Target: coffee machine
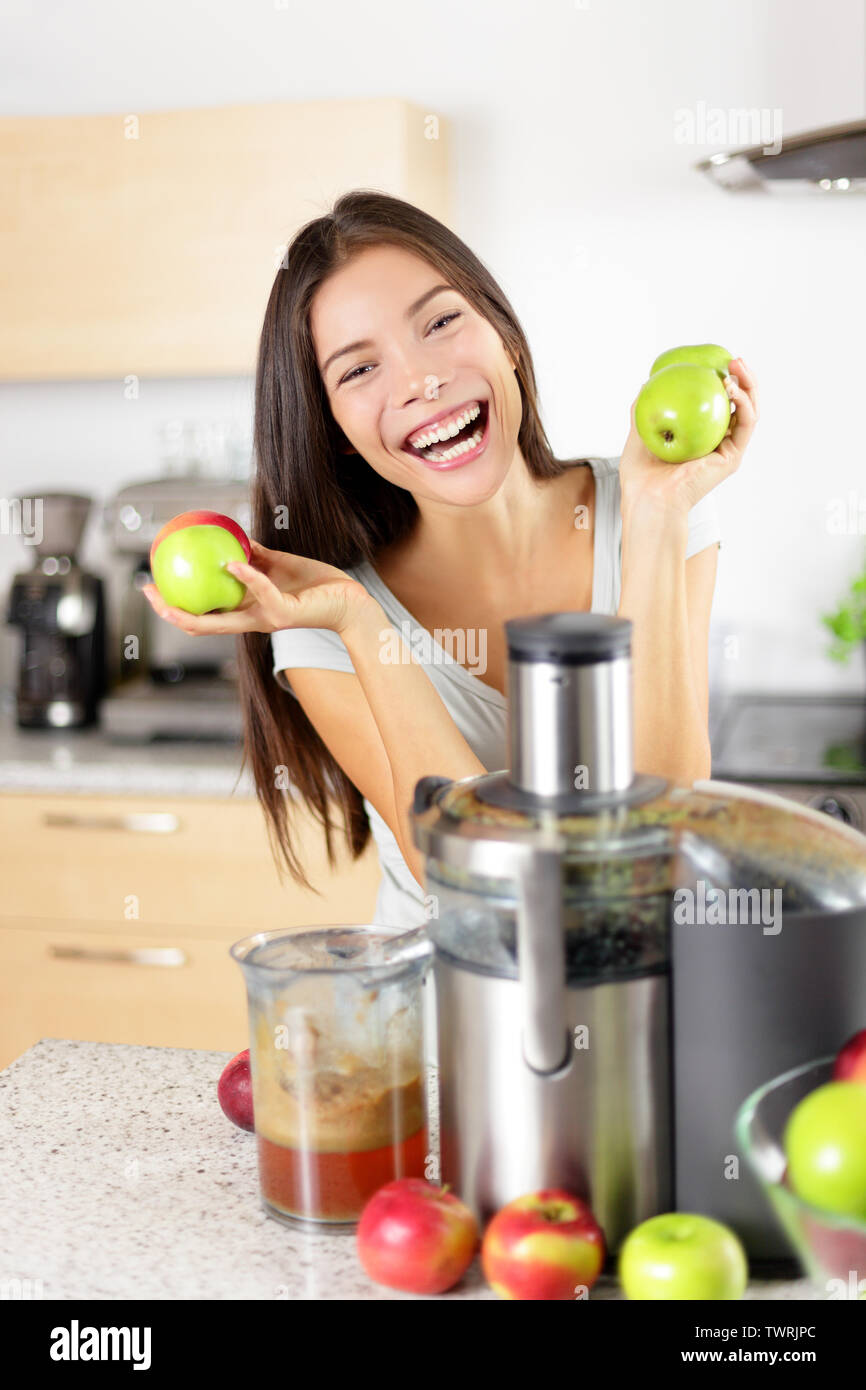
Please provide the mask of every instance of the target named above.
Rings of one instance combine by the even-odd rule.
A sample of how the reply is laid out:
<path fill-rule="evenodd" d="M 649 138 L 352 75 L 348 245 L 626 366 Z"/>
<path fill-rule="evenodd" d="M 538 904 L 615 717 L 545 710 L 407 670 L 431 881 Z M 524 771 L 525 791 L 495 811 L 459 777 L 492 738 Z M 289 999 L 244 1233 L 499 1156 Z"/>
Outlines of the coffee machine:
<path fill-rule="evenodd" d="M 735 1111 L 756 1087 L 789 1067 L 827 1055 L 866 1022 L 866 838 L 841 823 L 773 795 L 708 780 L 686 789 L 633 771 L 630 621 L 621 618 L 571 612 L 512 619 L 507 624 L 509 769 L 460 780 L 429 776 L 417 782 L 412 810 L 413 838 L 425 857 L 426 931 L 433 940 L 439 1072 L 441 1177 L 483 1220 L 519 1194 L 550 1187 L 562 1187 L 589 1201 L 613 1253 L 631 1228 L 652 1215 L 674 1209 L 703 1212 L 733 1226 L 756 1261 L 786 1259 L 791 1253 L 745 1163 L 733 1165 Z M 738 908 L 721 921 L 705 905 L 722 899 Z"/>
<path fill-rule="evenodd" d="M 13 576 L 6 621 L 21 629 L 22 641 L 17 688 L 17 724 L 23 728 L 75 728 L 94 724 L 106 688 L 105 605 L 102 579 L 80 567 L 76 554 L 92 503 L 92 498 L 74 493 L 48 492 L 13 500 L 23 515 L 30 513 L 38 524 L 32 536 L 24 537 L 33 547 L 32 569 Z"/>

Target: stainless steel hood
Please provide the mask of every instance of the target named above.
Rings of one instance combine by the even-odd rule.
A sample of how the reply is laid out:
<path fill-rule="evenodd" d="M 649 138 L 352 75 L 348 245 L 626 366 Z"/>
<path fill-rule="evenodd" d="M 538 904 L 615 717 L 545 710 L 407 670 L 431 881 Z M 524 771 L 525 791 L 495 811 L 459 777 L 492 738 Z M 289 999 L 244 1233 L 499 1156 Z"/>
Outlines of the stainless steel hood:
<path fill-rule="evenodd" d="M 866 120 L 859 120 L 782 138 L 776 148 L 759 145 L 727 153 L 718 153 L 695 166 L 725 189 L 734 192 L 758 190 L 775 194 L 828 193 L 863 193 L 866 189 Z"/>

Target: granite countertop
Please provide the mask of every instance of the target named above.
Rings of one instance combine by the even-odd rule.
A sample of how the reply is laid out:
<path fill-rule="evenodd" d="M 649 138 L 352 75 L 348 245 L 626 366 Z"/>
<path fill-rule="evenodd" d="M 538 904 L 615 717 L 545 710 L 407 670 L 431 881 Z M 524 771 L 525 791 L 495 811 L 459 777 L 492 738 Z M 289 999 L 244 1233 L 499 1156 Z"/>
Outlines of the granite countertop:
<path fill-rule="evenodd" d="M 242 740 L 173 738 L 139 743 L 112 739 L 100 725 L 82 729 L 21 729 L 16 722 L 14 692 L 4 687 L 0 691 L 0 792 L 123 795 L 182 795 L 206 797 L 255 796 L 255 787 L 248 767 L 241 774 Z M 726 707 L 726 697 L 714 690 L 710 694 L 710 727 L 713 731 Z"/>
<path fill-rule="evenodd" d="M 219 1110 L 215 1086 L 230 1053 L 43 1039 L 0 1073 L 0 1252 L 0 1283 L 19 1280 L 42 1299 L 327 1300 L 389 1300 L 413 1297 L 372 1284 L 359 1265 L 352 1236 L 298 1233 L 265 1215 L 258 1201 L 255 1137 L 234 1127 Z M 746 1299 L 821 1299 L 823 1293 L 803 1280 L 752 1282 Z M 457 1300 L 494 1298 L 475 1262 L 461 1285 L 441 1298 Z M 589 1299 L 617 1299 L 622 1296 L 614 1278 L 601 1278 Z"/>
<path fill-rule="evenodd" d="M 14 694 L 7 688 L 0 689 L 0 793 L 34 793 L 173 796 L 182 795 L 205 797 L 256 796 L 249 767 L 241 775 L 242 742 L 214 739 L 173 739 L 138 743 L 113 740 L 99 725 L 84 729 L 22 729 L 16 723 Z"/>
<path fill-rule="evenodd" d="M 8 693 L 0 699 L 0 792 L 44 792 L 119 795 L 137 794 L 218 797 L 234 795 L 253 796 L 255 792 L 249 768 L 240 775 L 242 752 L 240 741 L 178 739 L 146 743 L 114 742 L 98 726 L 77 730 L 39 730 L 18 728 Z"/>

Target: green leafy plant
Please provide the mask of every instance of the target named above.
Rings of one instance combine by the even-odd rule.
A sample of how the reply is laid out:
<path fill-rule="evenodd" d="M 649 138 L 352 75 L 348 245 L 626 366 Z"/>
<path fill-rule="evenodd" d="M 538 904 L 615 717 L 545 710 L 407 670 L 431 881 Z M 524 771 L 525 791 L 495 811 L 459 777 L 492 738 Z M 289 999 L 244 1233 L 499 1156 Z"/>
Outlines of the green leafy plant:
<path fill-rule="evenodd" d="M 847 662 L 854 648 L 866 640 L 866 563 L 862 573 L 853 579 L 848 593 L 834 613 L 822 615 L 821 620 L 831 633 L 834 639 L 828 652 L 829 658 L 841 662 Z"/>

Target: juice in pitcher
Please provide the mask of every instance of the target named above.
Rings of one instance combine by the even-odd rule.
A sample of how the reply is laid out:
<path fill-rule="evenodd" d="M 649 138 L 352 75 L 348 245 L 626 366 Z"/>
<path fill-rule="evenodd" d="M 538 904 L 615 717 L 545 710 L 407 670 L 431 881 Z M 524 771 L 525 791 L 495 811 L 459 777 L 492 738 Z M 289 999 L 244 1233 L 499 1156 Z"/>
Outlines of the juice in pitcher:
<path fill-rule="evenodd" d="M 246 951 L 241 962 L 248 980 L 251 1059 L 260 1187 L 264 1207 L 278 1219 L 337 1227 L 355 1224 L 367 1200 L 378 1188 L 397 1177 L 424 1177 L 428 1143 L 423 1037 L 422 987 L 430 948 L 417 932 L 400 934 L 376 927 L 343 928 L 297 933 L 266 933 L 232 949 Z"/>

